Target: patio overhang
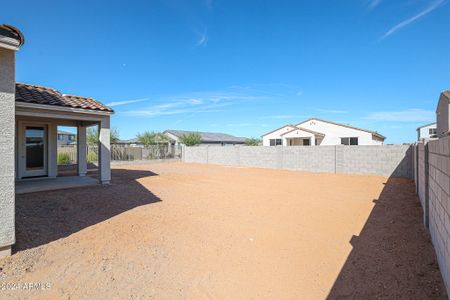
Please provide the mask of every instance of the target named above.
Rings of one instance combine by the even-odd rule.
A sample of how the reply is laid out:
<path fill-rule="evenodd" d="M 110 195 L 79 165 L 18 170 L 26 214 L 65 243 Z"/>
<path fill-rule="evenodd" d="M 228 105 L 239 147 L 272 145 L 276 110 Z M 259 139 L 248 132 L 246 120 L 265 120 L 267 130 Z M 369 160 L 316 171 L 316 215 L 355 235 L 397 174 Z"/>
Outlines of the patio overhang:
<path fill-rule="evenodd" d="M 98 178 L 94 179 L 90 178 L 81 180 L 73 179 L 70 181 L 76 186 L 98 179 L 98 183 L 107 184 L 110 182 L 110 117 L 114 111 L 110 111 L 34 103 L 16 101 L 15 106 L 16 132 L 16 180 L 25 180 L 22 185 L 29 185 L 45 187 L 52 189 L 59 184 L 65 188 L 70 187 L 67 183 L 67 179 L 56 180 L 58 175 L 57 156 L 57 126 L 72 126 L 77 128 L 77 175 L 83 177 L 87 175 L 87 128 L 91 126 L 98 126 Z M 41 172 L 30 172 L 26 160 L 36 154 L 27 153 L 31 148 L 28 142 L 32 138 L 26 136 L 30 130 L 40 130 L 42 138 L 42 145 L 39 151 L 39 157 L 44 157 L 41 160 Z M 29 179 L 35 177 L 44 178 L 53 180 L 48 183 L 38 182 L 32 183 Z"/>

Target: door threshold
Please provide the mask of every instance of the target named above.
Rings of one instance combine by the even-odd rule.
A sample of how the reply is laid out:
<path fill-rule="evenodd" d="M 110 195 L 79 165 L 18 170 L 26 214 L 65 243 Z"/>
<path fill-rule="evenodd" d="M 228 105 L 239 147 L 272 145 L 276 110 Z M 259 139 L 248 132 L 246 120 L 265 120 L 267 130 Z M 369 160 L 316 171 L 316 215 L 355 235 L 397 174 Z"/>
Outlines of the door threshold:
<path fill-rule="evenodd" d="M 54 179 L 57 177 L 41 176 L 34 176 L 32 177 L 25 177 L 16 179 L 16 181 L 24 181 L 39 180 Z"/>

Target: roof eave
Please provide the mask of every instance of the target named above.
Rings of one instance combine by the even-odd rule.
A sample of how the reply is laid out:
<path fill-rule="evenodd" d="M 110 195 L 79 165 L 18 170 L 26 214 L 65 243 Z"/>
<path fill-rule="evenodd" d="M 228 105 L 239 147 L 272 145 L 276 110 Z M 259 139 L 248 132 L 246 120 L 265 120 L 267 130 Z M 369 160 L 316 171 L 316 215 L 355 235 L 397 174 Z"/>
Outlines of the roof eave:
<path fill-rule="evenodd" d="M 376 133 L 372 133 L 372 137 L 373 136 L 377 137 L 383 140 L 383 142 L 386 138 L 386 137 L 380 134 Z"/>
<path fill-rule="evenodd" d="M 285 127 L 297 127 L 291 124 L 287 124 L 285 125 L 284 125 L 276 129 L 266 133 L 260 136 L 262 139 L 265 136 L 270 134 L 281 129 Z"/>
<path fill-rule="evenodd" d="M 90 114 L 106 116 L 114 115 L 114 111 L 105 111 L 89 109 L 82 108 L 78 108 L 63 106 L 61 106 L 45 104 L 27 103 L 27 102 L 16 101 L 14 106 L 19 107 L 33 109 L 50 110 L 66 112 L 79 113 Z"/>
<path fill-rule="evenodd" d="M 24 37 L 20 30 L 16 28 L 13 26 L 5 24 L 1 24 L 3 25 L 0 25 L 0 47 L 16 51 L 24 44 Z M 14 37 L 11 36 L 11 33 L 16 36 Z M 4 34 L 1 33 L 2 30 Z"/>

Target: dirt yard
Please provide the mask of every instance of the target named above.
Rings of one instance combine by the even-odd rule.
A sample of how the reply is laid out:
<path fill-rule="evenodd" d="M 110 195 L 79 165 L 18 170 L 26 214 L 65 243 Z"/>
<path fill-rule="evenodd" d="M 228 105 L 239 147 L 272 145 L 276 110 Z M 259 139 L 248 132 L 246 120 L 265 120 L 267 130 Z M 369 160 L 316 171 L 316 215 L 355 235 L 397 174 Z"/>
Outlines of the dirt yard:
<path fill-rule="evenodd" d="M 155 298 L 159 299 L 188 298 L 270 298 L 283 299 L 386 298 L 447 299 L 431 243 L 421 224 L 421 210 L 412 182 L 404 179 L 388 179 L 383 177 L 324 174 L 176 163 L 159 164 L 116 165 L 111 185 L 21 195 L 17 197 L 17 242 L 13 257 L 0 260 L 0 298 L 82 299 Z"/>

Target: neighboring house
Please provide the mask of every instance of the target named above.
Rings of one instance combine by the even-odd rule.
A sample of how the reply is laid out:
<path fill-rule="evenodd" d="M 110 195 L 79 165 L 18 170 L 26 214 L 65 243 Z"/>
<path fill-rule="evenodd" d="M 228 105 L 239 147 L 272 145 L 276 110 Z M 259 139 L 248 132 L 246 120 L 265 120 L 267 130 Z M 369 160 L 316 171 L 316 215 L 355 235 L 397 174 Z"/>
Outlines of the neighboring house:
<path fill-rule="evenodd" d="M 443 91 L 440 95 L 440 96 L 436 112 L 437 130 L 437 137 L 439 138 L 444 137 L 449 135 L 450 131 L 450 108 L 449 110 L 450 102 L 450 90 L 446 90 L 448 91 Z"/>
<path fill-rule="evenodd" d="M 180 130 L 167 130 L 163 133 L 170 138 L 172 144 L 177 145 L 181 144 L 180 141 L 180 137 L 186 134 L 199 133 L 201 137 L 201 145 L 215 145 L 220 146 L 233 145 L 237 145 L 244 144 L 247 138 L 233 136 L 228 134 L 223 133 L 205 132 L 188 131 Z"/>
<path fill-rule="evenodd" d="M 417 140 L 420 141 L 427 141 L 431 139 L 437 138 L 437 122 L 421 126 L 416 129 L 417 133 Z"/>
<path fill-rule="evenodd" d="M 131 138 L 133 139 L 124 140 L 120 140 L 115 143 L 116 144 L 125 146 L 136 147 L 144 147 L 144 144 L 137 139 L 139 138 Z"/>
<path fill-rule="evenodd" d="M 44 182 L 43 178 L 57 178 L 57 126 L 76 126 L 78 130 L 77 150 L 78 176 L 85 176 L 87 172 L 86 150 L 86 127 L 95 125 L 99 126 L 99 183 L 109 183 L 111 178 L 110 165 L 110 117 L 114 110 L 90 98 L 62 94 L 55 89 L 22 83 L 15 83 L 15 52 L 24 44 L 24 37 L 18 29 L 8 25 L 0 25 L 0 126 L 1 130 L 0 139 L 0 206 L 0 256 L 11 254 L 11 247 L 15 242 L 15 230 L 14 217 L 16 185 L 15 181 L 23 185 L 40 182 Z M 53 185 L 62 184 L 60 180 L 53 180 Z M 39 181 L 30 179 L 39 177 Z"/>
<path fill-rule="evenodd" d="M 60 129 L 57 133 L 57 144 L 60 145 L 68 145 L 72 144 L 76 142 L 76 134 L 70 132 L 64 131 L 60 131 Z"/>
<path fill-rule="evenodd" d="M 383 145 L 385 137 L 377 132 L 337 123 L 316 118 L 311 118 L 295 125 L 286 125 L 262 135 L 263 142 L 263 146 L 301 146 L 324 145 Z"/>

